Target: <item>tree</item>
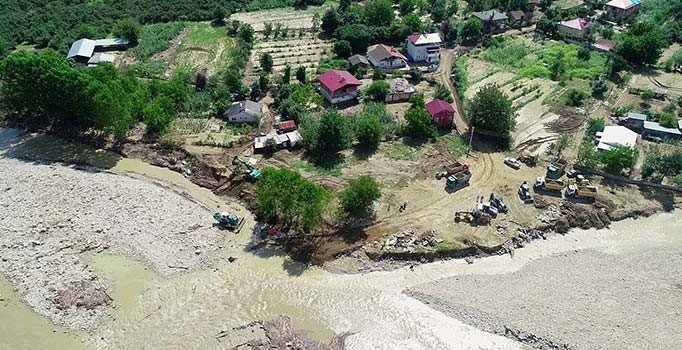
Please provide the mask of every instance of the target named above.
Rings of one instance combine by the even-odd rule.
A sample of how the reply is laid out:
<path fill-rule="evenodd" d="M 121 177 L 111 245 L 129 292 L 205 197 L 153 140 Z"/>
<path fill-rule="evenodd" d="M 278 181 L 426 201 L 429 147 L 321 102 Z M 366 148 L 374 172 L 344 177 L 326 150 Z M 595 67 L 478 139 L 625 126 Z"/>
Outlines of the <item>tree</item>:
<path fill-rule="evenodd" d="M 306 82 L 306 67 L 304 66 L 299 66 L 296 71 L 295 75 L 297 80 L 302 84 Z"/>
<path fill-rule="evenodd" d="M 413 12 L 415 8 L 415 4 L 414 0 L 401 0 L 399 4 L 400 13 L 402 16 L 406 16 L 405 15 Z"/>
<path fill-rule="evenodd" d="M 338 195 L 342 208 L 346 215 L 354 217 L 365 217 L 371 213 L 372 204 L 381 197 L 381 192 L 378 184 L 374 178 L 365 175 L 350 181 L 347 187 L 342 191 Z"/>
<path fill-rule="evenodd" d="M 599 165 L 599 154 L 597 153 L 593 144 L 585 140 L 579 147 L 578 152 L 576 159 L 576 163 L 581 166 L 585 167 L 589 169 L 597 169 Z"/>
<path fill-rule="evenodd" d="M 287 64 L 283 70 L 282 77 L 282 84 L 288 84 L 290 83 L 291 73 L 291 67 L 288 65 Z"/>
<path fill-rule="evenodd" d="M 405 27 L 411 32 L 420 32 L 422 28 L 422 23 L 421 19 L 418 14 L 413 13 L 409 13 L 402 18 L 402 22 Z"/>
<path fill-rule="evenodd" d="M 262 172 L 259 180 L 256 184 L 256 200 L 259 212 L 268 220 L 280 220 L 286 224 L 299 228 L 305 232 L 309 232 L 317 226 L 321 220 L 331 196 L 324 188 L 306 179 L 296 172 L 286 169 L 265 168 Z"/>
<path fill-rule="evenodd" d="M 232 92 L 236 93 L 240 93 L 244 91 L 244 85 L 242 81 L 242 77 L 237 67 L 231 67 L 222 72 L 222 78 L 227 88 Z"/>
<path fill-rule="evenodd" d="M 302 135 L 307 149 L 314 155 L 321 157 L 340 151 L 349 147 L 352 140 L 353 135 L 349 119 L 341 115 L 335 111 L 326 111 L 319 119 L 312 117 L 304 120 L 302 127 Z"/>
<path fill-rule="evenodd" d="M 556 22 L 545 17 L 542 17 L 538 22 L 536 26 L 537 31 L 541 32 L 542 33 L 547 36 L 552 37 L 556 35 L 557 33 L 558 27 Z"/>
<path fill-rule="evenodd" d="M 225 24 L 224 19 L 225 21 L 226 14 L 224 8 L 221 6 L 216 6 L 213 11 L 213 19 L 212 23 L 215 25 L 222 26 Z"/>
<path fill-rule="evenodd" d="M 352 52 L 351 51 L 351 46 L 349 42 L 345 40 L 339 40 L 334 43 L 333 48 L 334 51 L 336 55 L 340 58 L 345 59 L 351 56 Z"/>
<path fill-rule="evenodd" d="M 567 106 L 578 107 L 582 106 L 584 104 L 584 100 L 589 97 L 589 94 L 583 90 L 578 88 L 571 88 L 565 92 L 562 97 L 564 102 Z"/>
<path fill-rule="evenodd" d="M 604 152 L 600 156 L 600 160 L 604 167 L 605 171 L 615 174 L 620 174 L 623 170 L 632 168 L 635 164 L 638 152 L 635 148 L 618 146 Z"/>
<path fill-rule="evenodd" d="M 389 26 L 394 19 L 394 14 L 390 0 L 369 0 L 365 2 L 364 11 L 364 15 L 366 22 L 378 27 L 385 26 Z"/>
<path fill-rule="evenodd" d="M 586 61 L 587 61 L 590 59 L 591 55 L 591 53 L 589 49 L 585 47 L 580 47 L 578 50 L 577 56 L 579 60 Z"/>
<path fill-rule="evenodd" d="M 156 133 L 165 130 L 173 119 L 173 102 L 170 98 L 162 96 L 155 99 L 150 103 L 146 105 L 143 111 L 143 119 L 148 131 Z"/>
<path fill-rule="evenodd" d="M 376 115 L 369 113 L 363 113 L 359 118 L 356 127 L 356 138 L 361 145 L 371 148 L 376 148 L 383 137 L 384 133 L 384 127 L 382 123 Z"/>
<path fill-rule="evenodd" d="M 246 47 L 251 48 L 253 44 L 254 38 L 255 33 L 252 27 L 252 26 L 247 23 L 245 23 L 240 25 L 238 34 L 238 38 L 243 42 Z"/>
<path fill-rule="evenodd" d="M 262 53 L 260 57 L 259 62 L 261 67 L 264 72 L 271 73 L 272 71 L 273 64 L 273 60 L 272 56 L 268 53 Z"/>
<path fill-rule="evenodd" d="M 436 84 L 436 89 L 434 97 L 437 99 L 440 99 L 448 102 L 453 104 L 454 100 L 450 91 L 446 86 L 440 83 Z"/>
<path fill-rule="evenodd" d="M 472 99 L 469 106 L 469 120 L 472 126 L 494 133 L 504 138 L 508 138 L 510 131 L 515 127 L 515 118 L 512 107 L 512 102 L 499 88 L 497 84 L 485 84 L 476 94 Z"/>
<path fill-rule="evenodd" d="M 587 131 L 589 135 L 595 135 L 597 131 L 598 132 L 602 132 L 605 128 L 605 120 L 602 118 L 591 118 L 588 120 L 588 124 Z"/>
<path fill-rule="evenodd" d="M 366 96 L 372 101 L 379 102 L 383 102 L 390 89 L 389 85 L 386 81 L 382 80 L 377 80 L 372 82 L 368 88 L 365 91 Z"/>
<path fill-rule="evenodd" d="M 661 113 L 659 116 L 659 124 L 664 127 L 671 128 L 677 128 L 678 124 L 678 121 L 676 116 L 672 113 Z"/>
<path fill-rule="evenodd" d="M 270 81 L 269 76 L 267 73 L 263 72 L 259 75 L 259 83 L 261 91 L 264 95 L 269 89 Z"/>
<path fill-rule="evenodd" d="M 444 21 L 447 17 L 446 1 L 442 0 L 437 0 L 432 7 L 431 12 L 431 18 L 434 23 L 440 23 Z M 452 3 L 456 3 L 456 0 L 455 2 Z"/>
<path fill-rule="evenodd" d="M 662 54 L 662 50 L 667 46 L 667 42 L 663 33 L 655 24 L 648 22 L 637 22 L 624 33 L 621 36 L 620 41 L 615 51 L 630 63 L 634 64 L 655 65 Z"/>
<path fill-rule="evenodd" d="M 643 178 L 660 182 L 666 177 L 675 177 L 679 178 L 682 173 L 682 147 L 678 144 L 660 145 L 651 146 L 646 153 L 644 163 L 642 169 L 642 174 Z"/>
<path fill-rule="evenodd" d="M 115 36 L 121 38 L 127 38 L 131 45 L 137 45 L 141 29 L 141 25 L 135 20 L 131 18 L 125 18 L 118 21 L 115 25 L 112 31 Z"/>
<path fill-rule="evenodd" d="M 463 22 L 458 25 L 457 34 L 458 38 L 462 41 L 472 43 L 480 41 L 482 36 L 482 25 L 480 21 L 474 18 L 470 18 Z"/>
<path fill-rule="evenodd" d="M 333 34 L 342 23 L 341 18 L 339 14 L 336 9 L 331 8 L 324 12 L 322 19 L 321 29 L 328 35 Z"/>
<path fill-rule="evenodd" d="M 263 35 L 265 39 L 268 39 L 271 34 L 272 34 L 273 30 L 273 26 L 271 22 L 265 22 L 264 24 Z"/>
<path fill-rule="evenodd" d="M 570 146 L 572 142 L 572 138 L 570 134 L 564 133 L 559 136 L 559 138 L 549 146 L 549 152 L 557 158 L 561 158 L 563 151 Z"/>
<path fill-rule="evenodd" d="M 405 115 L 407 123 L 405 132 L 416 139 L 423 140 L 429 140 L 435 138 L 437 135 L 437 129 L 433 123 L 430 115 L 424 107 L 417 106 L 409 108 Z"/>
<path fill-rule="evenodd" d="M 592 90 L 592 96 L 600 99 L 604 98 L 605 93 L 608 91 L 608 85 L 606 81 L 606 80 L 601 77 L 599 78 L 591 81 L 590 83 Z"/>
<path fill-rule="evenodd" d="M 345 40 L 349 42 L 351 46 L 353 53 L 361 53 L 366 52 L 368 46 L 372 38 L 372 32 L 366 25 L 358 24 L 351 24 L 338 28 L 337 35 L 339 40 Z"/>

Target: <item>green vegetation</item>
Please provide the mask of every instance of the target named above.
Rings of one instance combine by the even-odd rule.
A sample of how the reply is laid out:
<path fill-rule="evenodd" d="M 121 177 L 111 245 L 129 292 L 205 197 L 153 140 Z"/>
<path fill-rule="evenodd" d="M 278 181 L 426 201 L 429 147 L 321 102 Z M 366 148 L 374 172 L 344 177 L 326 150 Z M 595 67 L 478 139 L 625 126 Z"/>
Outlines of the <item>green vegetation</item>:
<path fill-rule="evenodd" d="M 272 72 L 273 64 L 273 60 L 272 56 L 268 53 L 262 53 L 260 57 L 259 62 L 260 66 L 263 71 L 267 73 L 271 73 Z"/>
<path fill-rule="evenodd" d="M 469 152 L 469 146 L 466 140 L 461 137 L 457 136 L 455 136 L 451 138 L 449 150 L 454 154 L 454 159 L 458 159 L 463 156 Z"/>
<path fill-rule="evenodd" d="M 364 92 L 365 96 L 370 100 L 376 102 L 383 102 L 385 99 L 390 89 L 389 85 L 386 81 L 382 80 L 374 80 L 370 85 Z"/>
<path fill-rule="evenodd" d="M 469 106 L 468 117 L 472 126 L 507 140 L 511 131 L 515 125 L 515 118 L 512 106 L 512 101 L 500 90 L 498 85 L 494 84 L 487 84 L 481 88 L 471 100 Z"/>
<path fill-rule="evenodd" d="M 561 103 L 568 106 L 577 107 L 583 106 L 584 102 L 590 95 L 590 94 L 583 90 L 578 88 L 572 87 L 567 90 L 560 98 Z"/>
<path fill-rule="evenodd" d="M 381 192 L 378 184 L 375 179 L 369 176 L 361 176 L 358 178 L 350 181 L 347 187 L 342 191 L 338 195 L 342 209 L 347 216 L 358 217 L 367 217 L 371 212 L 372 203 L 381 197 Z"/>
<path fill-rule="evenodd" d="M 606 124 L 604 119 L 602 118 L 589 118 L 588 121 L 587 131 L 590 136 L 594 136 L 597 132 L 602 132 L 604 129 Z"/>
<path fill-rule="evenodd" d="M 589 169 L 598 169 L 599 165 L 599 155 L 596 150 L 595 146 L 589 141 L 584 141 L 579 147 L 576 159 L 576 163 L 581 166 L 585 167 Z"/>
<path fill-rule="evenodd" d="M 649 180 L 660 182 L 666 177 L 670 178 L 672 182 L 678 186 L 682 186 L 682 154 L 682 144 L 678 143 L 660 144 L 650 146 L 645 153 L 645 158 L 642 170 L 642 177 Z"/>
<path fill-rule="evenodd" d="M 434 97 L 448 102 L 449 103 L 454 103 L 454 100 L 450 91 L 445 85 L 438 83 L 436 86 L 435 95 Z"/>
<path fill-rule="evenodd" d="M 465 99 L 465 92 L 469 86 L 467 74 L 467 62 L 466 57 L 461 57 L 456 60 L 453 64 L 453 79 L 459 96 L 462 101 Z"/>
<path fill-rule="evenodd" d="M 405 114 L 406 126 L 405 131 L 406 135 L 418 140 L 425 141 L 434 139 L 438 133 L 436 127 L 432 121 L 431 117 L 427 110 L 422 106 L 412 106 Z"/>
<path fill-rule="evenodd" d="M 155 54 L 163 51 L 169 48 L 171 40 L 178 36 L 185 27 L 185 24 L 180 22 L 172 22 L 170 23 L 162 23 L 144 26 L 140 33 L 140 38 L 138 46 L 134 49 L 134 53 L 137 58 L 141 60 L 146 60 Z"/>
<path fill-rule="evenodd" d="M 125 18 L 118 21 L 115 25 L 112 31 L 113 35 L 116 37 L 129 39 L 130 45 L 137 45 L 141 31 L 141 27 L 140 23 L 135 20 L 131 18 Z"/>
<path fill-rule="evenodd" d="M 410 161 L 414 160 L 416 156 L 413 148 L 407 146 L 402 143 L 396 143 L 391 143 L 390 147 L 386 151 L 386 155 L 389 159 L 396 160 L 406 160 Z"/>
<path fill-rule="evenodd" d="M 278 220 L 307 232 L 315 228 L 321 221 L 327 205 L 332 197 L 324 188 L 302 177 L 299 173 L 285 169 L 278 170 L 271 168 L 267 168 L 262 171 L 261 177 L 256 185 L 256 198 L 260 213 L 268 220 Z"/>
<path fill-rule="evenodd" d="M 314 116 L 310 116 L 304 119 L 302 124 L 301 133 L 307 149 L 315 157 L 322 158 L 326 155 L 333 154 L 349 147 L 353 138 L 353 133 L 352 126 L 348 118 L 334 111 L 327 111 L 319 117 Z"/>
<path fill-rule="evenodd" d="M 384 135 L 384 126 L 377 115 L 370 113 L 362 113 L 358 118 L 355 129 L 355 135 L 359 143 L 365 147 L 374 148 L 378 146 Z"/>
<path fill-rule="evenodd" d="M 632 168 L 636 162 L 638 153 L 637 149 L 629 147 L 612 147 L 610 150 L 602 152 L 600 155 L 600 161 L 603 166 L 605 171 L 615 174 L 620 174 L 623 170 Z"/>
<path fill-rule="evenodd" d="M 616 52 L 621 55 L 624 59 L 633 64 L 644 64 L 652 65 L 656 64 L 662 53 L 662 51 L 668 44 L 661 29 L 652 23 L 648 22 L 638 22 L 621 35 L 618 46 L 616 48 Z"/>
<path fill-rule="evenodd" d="M 639 18 L 656 24 L 663 32 L 667 40 L 671 42 L 682 42 L 682 0 L 648 0 L 642 2 Z"/>

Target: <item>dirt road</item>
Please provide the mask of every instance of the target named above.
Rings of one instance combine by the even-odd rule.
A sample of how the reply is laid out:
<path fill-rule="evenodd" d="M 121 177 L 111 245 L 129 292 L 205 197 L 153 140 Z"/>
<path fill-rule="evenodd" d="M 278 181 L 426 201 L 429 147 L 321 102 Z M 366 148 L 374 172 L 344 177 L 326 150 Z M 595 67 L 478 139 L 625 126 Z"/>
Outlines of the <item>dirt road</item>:
<path fill-rule="evenodd" d="M 458 94 L 451 77 L 452 71 L 452 65 L 456 58 L 457 49 L 441 49 L 441 59 L 437 70 L 434 74 L 434 77 L 441 83 L 449 88 L 455 101 L 455 109 L 457 113 L 454 120 L 455 126 L 460 135 L 467 133 L 469 128 L 467 123 L 464 119 L 464 115 L 462 105 Z"/>

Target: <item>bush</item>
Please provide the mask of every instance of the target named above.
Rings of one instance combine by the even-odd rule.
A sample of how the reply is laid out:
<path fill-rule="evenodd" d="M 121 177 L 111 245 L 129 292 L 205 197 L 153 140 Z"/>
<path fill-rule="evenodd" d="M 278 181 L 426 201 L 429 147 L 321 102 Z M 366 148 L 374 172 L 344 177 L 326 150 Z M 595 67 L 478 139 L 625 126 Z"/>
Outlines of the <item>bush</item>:
<path fill-rule="evenodd" d="M 352 52 L 351 51 L 351 47 L 349 42 L 345 40 L 339 40 L 335 42 L 333 46 L 333 50 L 337 57 L 344 59 L 346 59 L 351 56 Z"/>
<path fill-rule="evenodd" d="M 563 104 L 568 106 L 579 107 L 583 105 L 585 99 L 589 97 L 589 94 L 583 90 L 578 88 L 571 88 L 565 92 L 561 99 Z"/>
<path fill-rule="evenodd" d="M 268 53 L 262 53 L 260 57 L 259 62 L 261 67 L 264 72 L 271 73 L 272 71 L 273 64 L 273 60 L 272 56 Z"/>
<path fill-rule="evenodd" d="M 309 117 L 303 120 L 302 127 L 302 137 L 309 152 L 314 156 L 322 157 L 340 151 L 349 147 L 351 143 L 353 135 L 353 131 L 350 124 L 349 119 L 334 111 L 326 111 L 320 118 L 313 117 Z"/>
<path fill-rule="evenodd" d="M 378 80 L 372 82 L 369 87 L 365 90 L 365 94 L 371 101 L 380 102 L 384 101 L 390 89 L 389 85 L 386 81 L 382 80 Z"/>
<path fill-rule="evenodd" d="M 600 161 L 603 165 L 605 171 L 615 174 L 620 174 L 625 169 L 631 169 L 635 164 L 638 152 L 636 149 L 629 147 L 614 147 L 600 154 Z"/>
<path fill-rule="evenodd" d="M 424 107 L 420 106 L 412 107 L 406 112 L 405 117 L 407 122 L 406 131 L 407 135 L 419 140 L 429 140 L 434 139 L 437 135 L 437 129 L 433 123 L 430 115 Z"/>
<path fill-rule="evenodd" d="M 377 116 L 372 114 L 364 113 L 360 115 L 355 128 L 355 135 L 359 143 L 364 146 L 372 148 L 376 148 L 383 137 L 384 131 L 383 125 Z"/>
<path fill-rule="evenodd" d="M 173 102 L 169 97 L 162 96 L 155 99 L 143 109 L 143 119 L 148 131 L 155 133 L 158 133 L 164 131 L 172 121 L 174 116 L 173 111 Z"/>
<path fill-rule="evenodd" d="M 348 185 L 344 190 L 340 192 L 338 196 L 343 210 L 346 215 L 356 217 L 364 217 L 370 214 L 372 203 L 381 197 L 381 192 L 378 184 L 371 176 L 361 176 L 358 178 L 350 181 Z"/>
<path fill-rule="evenodd" d="M 592 96 L 596 98 L 603 99 L 604 95 L 608 90 L 608 85 L 605 79 L 601 78 L 595 80 L 592 80 L 590 83 L 592 90 Z"/>
<path fill-rule="evenodd" d="M 588 134 L 592 135 L 592 136 L 596 134 L 596 132 L 601 132 L 604 130 L 605 126 L 605 120 L 601 118 L 590 118 L 588 121 L 588 125 L 587 130 Z"/>
<path fill-rule="evenodd" d="M 169 48 L 171 40 L 178 36 L 180 32 L 184 29 L 185 23 L 173 22 L 171 23 L 163 23 L 144 26 L 140 33 L 139 45 L 133 51 L 136 57 L 141 60 L 146 60 L 155 54 L 163 51 Z"/>
<path fill-rule="evenodd" d="M 141 30 L 141 25 L 135 20 L 131 18 L 126 18 L 118 21 L 115 25 L 112 31 L 113 35 L 119 38 L 127 38 L 131 45 L 137 45 L 139 38 Z"/>
<path fill-rule="evenodd" d="M 435 96 L 433 96 L 437 99 L 440 99 L 448 102 L 453 104 L 454 100 L 450 91 L 445 85 L 439 83 L 436 85 Z"/>

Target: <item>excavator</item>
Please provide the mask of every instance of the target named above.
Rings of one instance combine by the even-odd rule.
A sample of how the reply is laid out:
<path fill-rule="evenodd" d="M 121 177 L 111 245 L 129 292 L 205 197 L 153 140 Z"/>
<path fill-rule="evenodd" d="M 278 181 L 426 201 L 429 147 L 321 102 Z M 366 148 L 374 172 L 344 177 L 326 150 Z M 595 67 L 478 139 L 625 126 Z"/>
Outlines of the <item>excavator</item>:
<path fill-rule="evenodd" d="M 247 179 L 251 181 L 257 181 L 260 177 L 261 173 L 259 169 L 255 168 L 249 163 L 244 161 L 237 155 L 235 155 L 232 162 L 233 165 L 240 165 L 244 166 L 247 170 L 245 172 Z"/>
<path fill-rule="evenodd" d="M 226 229 L 238 233 L 241 229 L 244 223 L 244 219 L 242 217 L 241 219 L 235 215 L 232 215 L 226 212 L 220 213 L 215 212 L 213 216 L 214 220 L 216 221 L 215 225 L 220 229 Z"/>

